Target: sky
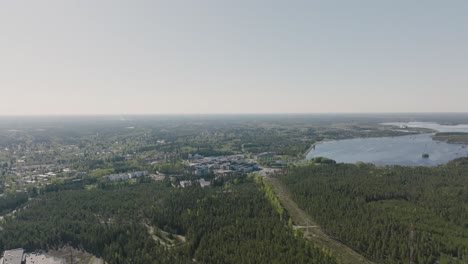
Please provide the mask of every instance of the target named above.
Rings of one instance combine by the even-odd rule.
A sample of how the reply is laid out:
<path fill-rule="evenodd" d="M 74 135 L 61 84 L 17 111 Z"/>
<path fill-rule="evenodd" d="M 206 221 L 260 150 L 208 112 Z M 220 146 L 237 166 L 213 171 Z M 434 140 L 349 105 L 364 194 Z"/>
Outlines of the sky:
<path fill-rule="evenodd" d="M 244 0 L 166 0 L 126 0 L 16 0 L 0 2 L 0 115 L 56 115 L 268 113 L 430 112 L 468 112 L 468 1 L 413 1 L 403 0 L 381 1 L 369 0 L 355 1 L 341 0 L 308 1 Z"/>

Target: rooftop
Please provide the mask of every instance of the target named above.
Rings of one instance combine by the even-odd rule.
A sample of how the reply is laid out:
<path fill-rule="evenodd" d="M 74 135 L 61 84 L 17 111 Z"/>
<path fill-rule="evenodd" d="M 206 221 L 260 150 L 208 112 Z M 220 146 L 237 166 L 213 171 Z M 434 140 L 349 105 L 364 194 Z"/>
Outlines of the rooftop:
<path fill-rule="evenodd" d="M 4 252 L 3 261 L 4 262 L 0 264 L 21 264 L 23 259 L 24 251 L 23 249 L 14 249 L 12 250 L 8 250 Z"/>

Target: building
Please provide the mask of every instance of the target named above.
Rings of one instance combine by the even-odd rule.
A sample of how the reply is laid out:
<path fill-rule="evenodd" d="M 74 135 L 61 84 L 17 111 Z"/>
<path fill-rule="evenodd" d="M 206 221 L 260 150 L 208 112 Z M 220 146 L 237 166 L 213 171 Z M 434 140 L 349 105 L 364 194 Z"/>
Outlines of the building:
<path fill-rule="evenodd" d="M 189 163 L 189 167 L 191 168 L 194 175 L 199 176 L 205 176 L 212 173 L 218 176 L 227 175 L 247 173 L 253 172 L 258 170 L 258 164 L 254 161 L 250 161 L 246 160 L 244 155 L 233 155 L 231 156 L 208 157 L 201 159 L 195 160 Z"/>
<path fill-rule="evenodd" d="M 132 178 L 137 178 L 141 177 L 148 176 L 148 172 L 146 171 L 137 171 L 135 172 L 129 173 L 129 177 Z"/>
<path fill-rule="evenodd" d="M 0 264 L 25 264 L 26 260 L 25 259 L 24 250 L 20 248 L 21 249 L 18 249 L 8 250 L 4 252 L 3 257 L 0 261 Z"/>
<path fill-rule="evenodd" d="M 186 181 L 180 181 L 179 183 L 182 188 L 184 188 L 192 185 L 192 182 L 188 180 L 184 180 Z"/>
<path fill-rule="evenodd" d="M 200 184 L 200 185 L 203 189 L 205 187 L 209 187 L 211 184 L 211 182 L 204 180 L 206 179 L 201 179 L 199 180 L 198 180 Z"/>
<path fill-rule="evenodd" d="M 126 173 L 114 174 L 106 176 L 105 177 L 111 182 L 121 181 L 130 179 L 134 178 L 138 178 L 148 176 L 148 172 L 146 171 L 136 171 L 138 172 Z"/>
<path fill-rule="evenodd" d="M 114 174 L 106 176 L 109 181 L 112 182 L 121 181 L 129 179 L 129 178 L 128 174 L 123 173 L 121 174 Z"/>
<path fill-rule="evenodd" d="M 209 174 L 209 171 L 208 166 L 204 165 L 199 165 L 201 166 L 197 166 L 195 172 L 194 172 L 196 176 L 201 176 Z"/>

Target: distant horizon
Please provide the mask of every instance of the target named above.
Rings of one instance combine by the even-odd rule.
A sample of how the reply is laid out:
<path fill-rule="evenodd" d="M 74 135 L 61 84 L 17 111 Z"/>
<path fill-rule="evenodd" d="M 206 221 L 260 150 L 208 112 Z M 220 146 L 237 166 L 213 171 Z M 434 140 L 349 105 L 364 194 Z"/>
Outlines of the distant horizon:
<path fill-rule="evenodd" d="M 219 116 L 226 115 L 231 116 L 268 115 L 354 115 L 358 114 L 371 115 L 376 115 L 383 114 L 381 115 L 404 114 L 429 114 L 468 114 L 468 112 L 298 112 L 296 113 L 292 112 L 288 112 L 266 113 L 258 112 L 260 113 L 159 113 L 147 114 L 143 113 L 125 114 L 112 113 L 108 114 L 41 114 L 33 115 L 35 114 L 25 115 L 5 115 L 0 113 L 0 117 L 94 117 L 92 116 L 101 117 L 110 117 L 133 116 Z"/>

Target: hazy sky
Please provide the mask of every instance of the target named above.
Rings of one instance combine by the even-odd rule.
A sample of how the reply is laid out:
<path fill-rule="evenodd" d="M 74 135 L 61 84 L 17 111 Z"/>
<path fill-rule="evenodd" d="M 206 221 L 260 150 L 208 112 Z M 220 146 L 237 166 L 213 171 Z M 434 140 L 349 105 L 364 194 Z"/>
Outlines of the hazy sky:
<path fill-rule="evenodd" d="M 152 114 L 183 113 L 297 113 L 320 112 L 468 112 L 468 0 L 435 1 L 411 1 L 405 0 L 321 1 L 189 0 L 185 1 L 93 0 L 0 1 L 0 115 L 61 114 Z"/>

